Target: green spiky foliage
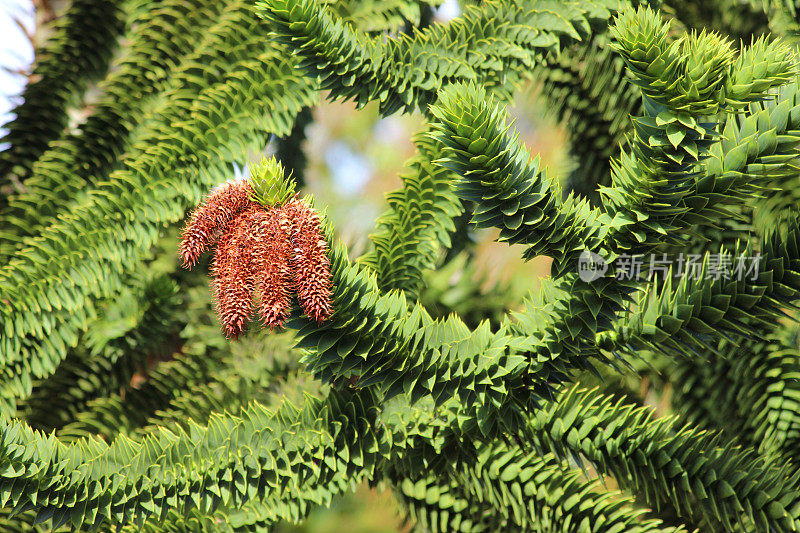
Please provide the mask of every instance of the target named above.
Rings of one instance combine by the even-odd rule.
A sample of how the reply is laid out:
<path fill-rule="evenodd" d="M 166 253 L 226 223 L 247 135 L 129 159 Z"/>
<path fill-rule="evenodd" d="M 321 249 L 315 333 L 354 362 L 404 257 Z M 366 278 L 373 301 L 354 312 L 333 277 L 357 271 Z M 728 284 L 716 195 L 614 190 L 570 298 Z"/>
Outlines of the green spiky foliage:
<path fill-rule="evenodd" d="M 248 17 L 245 6 L 221 1 L 209 2 L 153 2 L 150 9 L 139 21 L 126 53 L 115 66 L 115 70 L 100 84 L 103 94 L 92 113 L 78 131 L 54 142 L 35 164 L 36 175 L 25 181 L 25 192 L 11 197 L 3 221 L 4 243 L 17 245 L 4 250 L 9 253 L 18 247 L 26 236 L 34 235 L 43 215 L 50 218 L 85 194 L 86 186 L 102 181 L 119 163 L 119 158 L 140 131 L 139 125 L 147 112 L 158 112 L 158 99 L 163 98 L 170 80 L 176 88 L 193 84 L 202 85 L 204 72 L 218 76 L 228 70 L 237 58 L 246 57 L 248 47 L 254 47 L 253 33 L 258 31 L 255 16 Z M 175 21 L 159 32 L 165 20 Z M 227 9 L 223 17 L 222 11 L 227 4 Z"/>
<path fill-rule="evenodd" d="M 567 179 L 567 190 L 595 200 L 598 186 L 608 185 L 610 178 L 611 161 L 619 155 L 620 146 L 631 129 L 630 115 L 640 115 L 642 111 L 641 93 L 627 81 L 624 61 L 610 47 L 604 34 L 566 48 L 559 53 L 548 57 L 546 62 L 536 69 L 534 78 L 539 83 L 546 105 L 567 128 L 570 138 L 570 154 L 574 168 Z"/>
<path fill-rule="evenodd" d="M 89 83 L 105 74 L 118 38 L 124 31 L 129 16 L 126 7 L 131 8 L 138 2 L 118 0 L 75 0 L 65 15 L 57 20 L 52 36 L 37 54 L 37 63 L 32 73 L 31 79 L 22 96 L 24 100 L 14 111 L 17 118 L 6 126 L 9 130 L 4 140 L 11 144 L 0 156 L 0 185 L 3 189 L 3 206 L 11 192 L 22 187 L 22 183 L 30 174 L 32 165 L 43 153 L 49 142 L 58 138 L 68 123 L 68 110 L 79 102 Z"/>
<path fill-rule="evenodd" d="M 646 3 L 617 0 L 546 0 L 462 2 L 464 12 L 451 22 L 435 21 L 436 1 L 299 0 L 118 2 L 107 25 L 85 16 L 104 2 L 75 1 L 59 21 L 8 134 L 11 148 L 0 156 L 0 220 L 0 528 L 11 532 L 48 530 L 180 532 L 270 531 L 282 521 L 297 522 L 363 482 L 392 488 L 407 524 L 420 531 L 797 531 L 800 527 L 798 344 L 796 314 L 800 292 L 799 77 L 787 21 L 790 3 L 719 1 Z M 255 331 L 232 343 L 219 332 L 203 263 L 193 273 L 177 269 L 177 228 L 211 188 L 233 178 L 249 154 L 275 152 L 247 170 L 253 201 L 272 207 L 304 192 L 305 132 L 322 97 L 378 107 L 379 114 L 421 113 L 425 125 L 412 139 L 413 150 L 360 258 L 351 257 L 326 216 L 323 226 L 333 282 L 333 314 L 320 323 L 294 310 L 285 332 Z M 565 183 L 522 143 L 505 107 L 531 77 L 540 84 L 544 103 L 568 128 L 574 167 Z M 552 274 L 526 299 L 531 280 L 523 276 L 493 284 L 476 265 L 475 231 L 492 231 L 501 245 L 515 245 L 525 260 L 549 257 Z M 694 257 L 650 276 L 630 274 L 626 266 L 680 254 Z M 96 78 L 99 94 L 76 129 L 66 119 Z M 640 375 L 655 376 L 662 384 L 657 413 Z"/>

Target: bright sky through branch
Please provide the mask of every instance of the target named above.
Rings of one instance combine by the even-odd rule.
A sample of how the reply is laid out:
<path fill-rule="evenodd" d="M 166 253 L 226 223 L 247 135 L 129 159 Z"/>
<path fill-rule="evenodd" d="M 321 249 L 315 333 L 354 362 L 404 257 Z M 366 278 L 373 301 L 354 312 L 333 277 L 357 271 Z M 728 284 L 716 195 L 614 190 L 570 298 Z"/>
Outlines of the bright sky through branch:
<path fill-rule="evenodd" d="M 10 112 L 14 105 L 25 84 L 26 78 L 22 73 L 27 73 L 33 59 L 33 51 L 31 43 L 25 33 L 32 34 L 34 30 L 35 20 L 32 0 L 1 0 L 0 5 L 0 65 L 0 125 L 7 123 L 13 116 Z M 5 134 L 5 129 L 0 128 L 0 138 Z M 0 142 L 0 149 L 5 149 L 5 144 Z M 24 25 L 25 32 L 19 25 Z"/>
<path fill-rule="evenodd" d="M 460 8 L 457 0 L 445 0 L 442 5 L 438 8 L 436 13 L 436 17 L 444 21 L 449 20 L 456 17 L 460 14 Z"/>

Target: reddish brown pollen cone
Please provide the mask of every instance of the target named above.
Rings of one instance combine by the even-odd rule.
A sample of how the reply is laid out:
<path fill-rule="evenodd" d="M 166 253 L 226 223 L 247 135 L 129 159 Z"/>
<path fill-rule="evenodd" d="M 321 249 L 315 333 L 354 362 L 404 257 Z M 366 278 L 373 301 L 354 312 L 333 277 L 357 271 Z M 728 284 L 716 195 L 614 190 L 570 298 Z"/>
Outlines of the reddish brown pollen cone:
<path fill-rule="evenodd" d="M 243 332 L 253 310 L 254 272 L 252 254 L 246 245 L 249 240 L 250 227 L 254 218 L 263 211 L 259 206 L 241 214 L 227 232 L 222 237 L 217 246 L 213 268 L 215 293 L 218 317 L 225 335 L 230 338 L 236 338 Z"/>
<path fill-rule="evenodd" d="M 322 234 L 319 216 L 305 201 L 295 199 L 283 206 L 292 224 L 291 238 L 292 250 L 292 265 L 298 299 L 306 314 L 319 323 L 328 318 L 332 312 L 332 285 L 330 265 L 327 253 L 327 243 Z"/>
<path fill-rule="evenodd" d="M 213 289 L 218 317 L 226 337 L 235 338 L 243 333 L 254 312 L 254 296 L 258 296 L 258 313 L 264 326 L 283 327 L 291 309 L 292 292 L 296 292 L 300 304 L 307 316 L 321 323 L 332 314 L 332 280 L 327 245 L 322 232 L 319 214 L 306 202 L 295 198 L 283 205 L 264 206 L 250 199 L 254 191 L 245 179 L 224 184 L 212 192 L 205 203 L 193 213 L 183 233 L 180 255 L 185 267 L 191 267 L 197 262 L 201 254 L 216 243 L 216 254 L 212 265 Z"/>
<path fill-rule="evenodd" d="M 289 222 L 283 208 L 272 208 L 255 223 L 252 233 L 252 245 L 253 263 L 256 274 L 256 290 L 260 301 L 258 311 L 263 324 L 272 327 L 282 327 L 288 316 L 291 304 L 292 279 L 290 265 L 291 244 L 289 238 Z"/>
<path fill-rule="evenodd" d="M 249 198 L 251 188 L 246 180 L 239 180 L 222 184 L 211 193 L 204 204 L 194 210 L 182 234 L 179 253 L 183 266 L 187 268 L 193 267 L 202 255 L 220 235 L 226 233 L 234 219 L 245 210 L 255 204 Z"/>

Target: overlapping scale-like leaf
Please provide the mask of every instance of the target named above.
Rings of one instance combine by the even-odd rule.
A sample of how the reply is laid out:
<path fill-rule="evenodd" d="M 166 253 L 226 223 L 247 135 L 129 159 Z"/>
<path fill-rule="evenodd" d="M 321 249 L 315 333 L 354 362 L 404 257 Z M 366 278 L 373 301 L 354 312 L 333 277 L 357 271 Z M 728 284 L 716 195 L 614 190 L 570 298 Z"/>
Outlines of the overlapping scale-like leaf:
<path fill-rule="evenodd" d="M 430 111 L 437 120 L 433 124 L 433 137 L 444 146 L 444 157 L 436 162 L 455 172 L 461 178 L 454 183 L 456 192 L 463 200 L 475 202 L 476 208 L 472 219 L 478 227 L 498 227 L 500 231 L 499 241 L 528 246 L 523 258 L 546 255 L 554 258 L 553 269 L 555 277 L 576 268 L 579 255 L 584 249 L 597 250 L 609 224 L 598 210 L 592 209 L 586 201 L 576 200 L 572 195 L 562 200 L 562 192 L 553 180 L 540 172 L 538 158 L 530 162 L 528 150 L 519 143 L 517 134 L 509 135 L 506 120 L 495 105 L 488 101 L 486 91 L 475 85 L 454 84 L 441 92 L 438 102 Z"/>
<path fill-rule="evenodd" d="M 546 56 L 544 64 L 535 66 L 533 78 L 541 84 L 542 96 L 548 108 L 566 125 L 573 168 L 570 173 L 567 190 L 594 200 L 597 185 L 608 185 L 610 178 L 610 161 L 619 155 L 620 145 L 631 128 L 630 115 L 637 116 L 643 114 L 640 90 L 628 81 L 623 60 L 610 47 L 607 37 L 598 35 L 590 40 L 565 47 L 560 53 Z"/>
<path fill-rule="evenodd" d="M 628 343 L 629 349 L 645 348 L 688 355 L 699 352 L 714 352 L 719 338 L 738 339 L 749 337 L 754 326 L 775 324 L 786 315 L 785 308 L 795 306 L 800 294 L 800 230 L 796 219 L 790 229 L 774 231 L 765 240 L 759 253 L 748 251 L 733 253 L 722 250 L 716 254 L 707 253 L 701 258 L 686 257 L 679 278 L 672 269 L 667 273 L 666 282 L 654 281 L 642 296 L 637 311 L 619 325 L 612 335 L 620 344 Z M 673 287 L 673 279 L 679 279 Z"/>
<path fill-rule="evenodd" d="M 566 470 L 551 454 L 541 458 L 537 453 L 528 453 L 498 444 L 483 451 L 474 465 L 459 465 L 459 470 L 450 477 L 439 478 L 430 475 L 414 481 L 405 477 L 395 489 L 417 523 L 431 532 L 512 530 L 517 531 L 588 531 L 673 532 L 684 531 L 680 528 L 664 526 L 657 520 L 647 520 L 640 517 L 647 511 L 633 508 L 628 501 L 609 492 L 601 493 L 597 491 L 597 481 L 590 482 L 580 479 L 580 472 Z"/>
<path fill-rule="evenodd" d="M 31 378 L 49 375 L 91 315 L 90 298 L 110 295 L 119 288 L 121 268 L 134 262 L 155 240 L 162 224 L 180 220 L 189 206 L 195 204 L 208 187 L 225 179 L 229 173 L 227 161 L 235 160 L 249 145 L 255 149 L 262 145 L 272 132 L 288 132 L 291 128 L 295 114 L 314 99 L 313 87 L 297 76 L 292 64 L 282 61 L 279 50 L 268 49 L 255 59 L 244 62 L 193 98 L 172 99 L 164 103 L 170 109 L 136 144 L 125 159 L 123 168 L 113 173 L 109 179 L 33 240 L 0 271 L 0 292 L 5 302 L 1 312 L 4 330 L 0 335 L 0 352 L 7 379 L 2 394 L 7 400 L 28 395 Z"/>
<path fill-rule="evenodd" d="M 735 527 L 742 527 L 746 530 L 794 531 L 800 524 L 800 491 L 797 484 L 799 475 L 789 464 L 764 458 L 751 450 L 740 448 L 720 438 L 719 434 L 696 429 L 676 427 L 674 419 L 667 417 L 654 420 L 648 408 L 638 408 L 589 391 L 571 388 L 533 416 L 530 429 L 534 447 L 566 459 L 580 454 L 591 462 L 599 472 L 613 475 L 621 486 L 632 489 L 654 507 L 670 505 L 683 517 L 706 520 L 712 530 L 736 531 Z"/>
<path fill-rule="evenodd" d="M 188 430 L 175 433 L 164 430 L 137 442 L 121 436 L 109 445 L 97 440 L 82 440 L 68 446 L 16 422 L 0 422 L 0 504 L 22 509 L 32 505 L 38 509 L 37 520 L 51 520 L 54 527 L 69 523 L 75 527 L 132 522 L 140 526 L 148 518 L 160 519 L 174 509 L 182 513 L 194 508 L 209 510 L 220 504 L 239 506 L 249 499 L 280 494 L 282 499 L 298 502 L 302 506 L 329 501 L 332 493 L 327 484 L 334 476 L 341 481 L 332 490 L 341 490 L 373 469 L 379 456 L 386 451 L 378 447 L 382 432 L 376 419 L 377 412 L 362 396 L 345 393 L 331 395 L 324 401 L 307 397 L 299 409 L 286 401 L 273 413 L 255 403 L 238 417 L 218 415 L 211 418 L 205 428 L 190 421 Z"/>
<path fill-rule="evenodd" d="M 726 341 L 716 350 L 721 356 L 710 355 L 701 366 L 693 360 L 682 358 L 677 360 L 669 375 L 675 386 L 674 407 L 684 420 L 700 427 L 723 429 L 730 438 L 768 454 L 775 453 L 796 460 L 800 451 L 800 431 L 798 378 L 800 374 L 800 356 L 797 349 L 774 332 L 766 331 L 763 339 L 750 340 L 734 344 Z"/>
<path fill-rule="evenodd" d="M 37 52 L 37 60 L 30 83 L 24 88 L 22 103 L 13 110 L 16 118 L 7 125 L 8 132 L 2 139 L 11 145 L 0 153 L 0 207 L 5 207 L 5 196 L 12 190 L 18 190 L 22 181 L 29 176 L 32 165 L 45 150 L 50 142 L 58 138 L 68 123 L 68 108 L 79 100 L 90 81 L 103 75 L 107 69 L 118 39 L 123 33 L 127 24 L 128 9 L 140 2 L 136 0 L 74 0 L 66 12 L 57 22 L 52 35 L 45 46 Z"/>
<path fill-rule="evenodd" d="M 189 80 L 186 71 L 191 71 L 193 83 L 200 84 L 203 72 L 215 68 L 225 71 L 242 56 L 241 43 L 253 39 L 250 33 L 259 31 L 254 13 L 240 5 L 229 6 L 223 0 L 195 1 L 169 0 L 151 3 L 151 8 L 139 18 L 124 54 L 116 63 L 114 70 L 98 85 L 102 93 L 99 101 L 93 104 L 92 112 L 76 133 L 71 133 L 50 146 L 33 166 L 31 176 L 25 180 L 25 192 L 9 199 L 9 208 L 3 211 L 2 234 L 4 256 L 10 254 L 25 236 L 33 235 L 82 194 L 83 190 L 105 179 L 129 144 L 132 132 L 145 121 L 147 110 L 153 107 L 152 97 L 164 91 L 170 83 L 173 87 L 185 87 Z"/>
<path fill-rule="evenodd" d="M 453 174 L 432 162 L 441 154 L 428 137 L 420 133 L 414 140 L 418 153 L 406 165 L 408 171 L 400 175 L 403 184 L 402 188 L 387 195 L 388 209 L 376 222 L 378 230 L 370 236 L 375 248 L 359 260 L 370 267 L 376 272 L 378 286 L 384 289 L 400 289 L 412 297 L 418 294 L 422 281 L 422 273 L 434 266 L 439 250 L 450 246 L 450 235 L 455 229 L 453 220 L 462 210 L 461 204 L 451 189 Z"/>
<path fill-rule="evenodd" d="M 514 82 L 520 79 L 542 52 L 557 48 L 562 39 L 577 39 L 589 32 L 590 22 L 607 20 L 622 4 L 617 0 L 555 2 L 551 0 L 537 0 L 523 3 L 500 0 L 488 1 L 480 7 L 469 6 L 462 16 L 446 25 L 433 25 L 413 35 L 386 40 L 359 35 L 314 0 L 268 0 L 257 3 L 264 17 L 274 24 L 277 38 L 301 56 L 301 66 L 320 79 L 320 85 L 335 97 L 354 99 L 360 106 L 377 99 L 383 115 L 399 111 L 426 110 L 440 88 L 455 81 L 479 81 L 503 94 L 509 94 Z"/>

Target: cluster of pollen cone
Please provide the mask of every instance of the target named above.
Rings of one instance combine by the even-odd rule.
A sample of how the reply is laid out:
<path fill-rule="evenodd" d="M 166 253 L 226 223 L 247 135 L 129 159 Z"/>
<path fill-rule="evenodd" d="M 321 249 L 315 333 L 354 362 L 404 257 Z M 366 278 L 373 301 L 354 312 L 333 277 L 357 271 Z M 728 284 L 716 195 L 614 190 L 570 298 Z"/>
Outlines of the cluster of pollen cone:
<path fill-rule="evenodd" d="M 219 319 L 226 337 L 237 338 L 256 312 L 264 326 L 282 327 L 290 312 L 293 292 L 306 315 L 320 323 L 332 313 L 331 294 L 331 274 L 326 242 L 322 233 L 319 215 L 306 201 L 293 195 L 284 201 L 267 206 L 255 201 L 253 188 L 248 180 L 242 179 L 220 185 L 212 191 L 204 203 L 193 212 L 183 232 L 179 254 L 185 268 L 194 267 L 201 255 L 217 243 L 212 269 L 213 287 Z"/>

